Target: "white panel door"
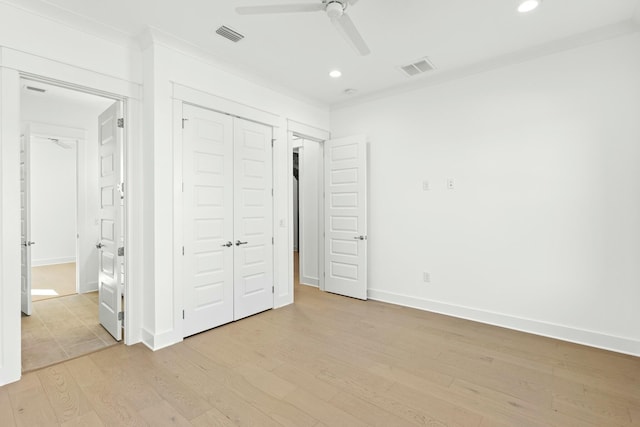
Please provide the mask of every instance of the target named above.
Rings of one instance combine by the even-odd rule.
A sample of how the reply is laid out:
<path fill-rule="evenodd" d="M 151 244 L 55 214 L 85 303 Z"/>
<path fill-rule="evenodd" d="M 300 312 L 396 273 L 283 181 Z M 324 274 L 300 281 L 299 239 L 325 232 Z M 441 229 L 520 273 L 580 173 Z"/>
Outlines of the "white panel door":
<path fill-rule="evenodd" d="M 240 119 L 234 119 L 234 128 L 235 163 L 234 172 L 234 204 L 235 208 L 234 235 L 235 254 L 234 267 L 234 292 L 235 296 L 234 319 L 240 319 L 273 308 L 273 268 L 272 183 L 272 128 L 267 126 Z"/>
<path fill-rule="evenodd" d="M 31 241 L 30 228 L 31 215 L 30 212 L 30 134 L 28 126 L 25 132 L 21 137 L 20 148 L 20 186 L 21 208 L 21 242 L 22 246 L 21 251 L 21 310 L 26 315 L 32 315 L 31 277 L 31 246 L 35 243 Z"/>
<path fill-rule="evenodd" d="M 367 183 L 366 138 L 362 136 L 354 136 L 325 142 L 325 265 L 325 291 L 365 300 L 367 299 Z"/>
<path fill-rule="evenodd" d="M 183 335 L 188 336 L 233 321 L 233 256 L 234 250 L 233 239 L 233 120 L 230 116 L 185 104 L 183 108 L 184 125 L 183 138 L 183 204 L 184 260 L 183 264 L 184 282 L 184 314 Z"/>
<path fill-rule="evenodd" d="M 99 182 L 100 200 L 99 223 L 100 240 L 97 245 L 99 258 L 98 287 L 99 291 L 99 319 L 104 328 L 117 340 L 122 340 L 122 319 L 120 314 L 122 310 L 122 289 L 121 277 L 119 273 L 118 246 L 121 235 L 121 221 L 120 217 L 121 195 L 119 190 L 120 180 L 122 133 L 118 125 L 118 118 L 122 117 L 121 112 L 120 102 L 116 102 L 99 116 L 99 163 L 100 171 Z"/>

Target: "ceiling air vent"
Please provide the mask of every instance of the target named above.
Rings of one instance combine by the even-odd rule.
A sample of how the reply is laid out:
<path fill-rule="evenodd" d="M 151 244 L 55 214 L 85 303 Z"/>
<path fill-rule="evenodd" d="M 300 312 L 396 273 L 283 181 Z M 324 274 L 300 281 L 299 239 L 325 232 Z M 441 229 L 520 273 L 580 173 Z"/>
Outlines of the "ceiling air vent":
<path fill-rule="evenodd" d="M 244 38 L 245 36 L 226 26 L 220 26 L 216 31 L 217 34 L 233 42 L 238 42 Z"/>
<path fill-rule="evenodd" d="M 37 92 L 44 93 L 47 91 L 44 89 L 32 86 L 25 86 L 25 89 Z"/>
<path fill-rule="evenodd" d="M 407 76 L 412 77 L 421 74 L 425 72 L 434 70 L 435 66 L 430 62 L 428 58 L 424 58 L 419 60 L 413 63 L 406 65 L 400 66 L 400 70 Z"/>

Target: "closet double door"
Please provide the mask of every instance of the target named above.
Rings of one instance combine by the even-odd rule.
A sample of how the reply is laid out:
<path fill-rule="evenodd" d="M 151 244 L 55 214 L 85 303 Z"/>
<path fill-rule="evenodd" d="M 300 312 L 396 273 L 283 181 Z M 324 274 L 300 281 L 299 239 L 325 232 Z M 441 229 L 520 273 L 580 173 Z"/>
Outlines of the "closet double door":
<path fill-rule="evenodd" d="M 183 237 L 184 337 L 273 308 L 272 133 L 271 127 L 185 104 L 183 110 Z"/>

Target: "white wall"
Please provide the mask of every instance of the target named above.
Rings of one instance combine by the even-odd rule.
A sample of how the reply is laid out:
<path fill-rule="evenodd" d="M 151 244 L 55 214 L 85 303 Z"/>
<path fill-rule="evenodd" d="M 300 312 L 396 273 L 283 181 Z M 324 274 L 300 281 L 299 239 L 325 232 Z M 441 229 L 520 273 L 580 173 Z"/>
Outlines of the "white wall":
<path fill-rule="evenodd" d="M 125 81 L 142 82 L 141 58 L 139 51 L 132 49 L 128 46 L 110 41 L 103 37 L 76 30 L 70 26 L 63 25 L 54 19 L 36 15 L 11 5 L 0 3 L 0 45 L 22 52 L 28 53 L 40 58 L 55 60 L 57 64 L 48 63 L 37 71 L 41 74 L 48 74 L 63 68 L 67 65 L 78 67 L 84 70 L 95 70 L 104 75 L 116 77 Z M 91 81 L 81 82 L 91 87 Z M 34 60 L 34 68 L 41 66 Z M 82 73 L 77 73 L 78 80 L 82 78 Z M 4 62 L 11 58 L 3 58 Z M 93 79 L 94 85 L 98 79 Z"/>
<path fill-rule="evenodd" d="M 334 137 L 365 133 L 370 139 L 369 272 L 369 293 L 371 297 L 640 355 L 640 178 L 640 36 L 636 33 L 431 87 L 333 111 L 331 128 Z M 431 283 L 423 283 L 423 271 L 431 274 Z M 446 181 L 454 178 L 455 189 L 447 189 Z M 429 180 L 430 191 L 422 190 L 423 180 Z"/>
<path fill-rule="evenodd" d="M 37 138 L 32 138 L 30 149 L 31 240 L 36 242 L 31 251 L 32 261 L 32 266 L 37 266 L 72 262 L 76 262 L 76 143 L 68 143 L 69 148 L 64 148 L 51 142 Z"/>
<path fill-rule="evenodd" d="M 320 172 L 322 165 L 322 143 L 310 140 L 304 140 L 299 159 L 300 167 L 299 171 L 300 183 L 299 189 L 300 213 L 300 256 L 299 260 L 300 270 L 300 282 L 307 285 L 318 286 L 319 282 L 319 218 L 321 187 Z"/>
<path fill-rule="evenodd" d="M 130 141 L 134 135 L 139 141 L 140 88 L 138 84 L 142 80 L 141 57 L 139 50 L 79 31 L 43 16 L 38 16 L 0 2 L 0 165 L 0 282 L 0 385 L 20 379 L 20 303 L 19 288 L 14 285 L 20 281 L 20 242 L 19 231 L 20 215 L 15 206 L 19 206 L 19 189 L 20 87 L 19 72 L 25 72 L 128 97 L 127 119 L 131 125 L 125 130 Z M 129 257 L 137 267 L 127 270 L 129 280 L 139 284 L 144 281 L 142 265 L 146 263 L 141 254 L 143 247 L 149 247 L 148 242 L 137 225 L 142 224 L 142 207 L 146 199 L 139 180 L 135 179 L 141 169 L 141 160 L 145 157 L 139 146 L 131 145 L 128 169 L 131 182 L 126 183 L 130 198 L 128 217 L 131 225 Z M 139 325 L 141 286 L 127 289 L 129 320 L 126 325 L 128 344 L 140 340 Z"/>
<path fill-rule="evenodd" d="M 19 290 L 14 284 L 20 282 L 19 211 L 14 208 L 19 205 L 19 186 L 16 181 L 19 174 L 19 137 L 20 133 L 19 70 L 127 96 L 135 96 L 138 88 L 133 82 L 141 80 L 139 53 L 128 48 L 76 30 L 41 16 L 34 15 L 0 2 L 0 100 L 0 153 L 2 165 L 0 169 L 0 263 L 0 299 L 2 303 L 0 314 L 0 385 L 20 378 L 20 325 Z M 136 112 L 136 103 L 132 101 L 131 116 Z M 135 183 L 131 188 L 138 194 Z M 129 325 L 135 325 L 133 317 Z M 132 308 L 136 303 L 130 299 Z M 132 212 L 138 213 L 134 205 Z M 134 340 L 134 334 L 128 334 Z"/>

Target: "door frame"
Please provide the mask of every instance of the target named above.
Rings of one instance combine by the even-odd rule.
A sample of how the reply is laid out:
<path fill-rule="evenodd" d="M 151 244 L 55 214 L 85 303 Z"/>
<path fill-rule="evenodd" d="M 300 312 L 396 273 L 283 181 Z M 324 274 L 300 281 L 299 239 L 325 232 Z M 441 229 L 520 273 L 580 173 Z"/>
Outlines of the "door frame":
<path fill-rule="evenodd" d="M 317 166 L 318 182 L 318 222 L 317 226 L 318 236 L 318 282 L 317 286 L 320 290 L 324 290 L 324 222 L 324 200 L 323 196 L 324 192 L 324 140 L 313 137 L 302 135 L 297 132 L 289 131 L 289 137 L 292 142 L 292 154 L 294 149 L 294 145 L 293 140 L 298 139 L 313 141 L 319 144 L 320 150 Z M 302 280 L 303 272 L 304 246 L 302 243 L 305 237 L 304 231 L 301 225 L 304 221 L 305 215 L 305 211 L 301 202 L 303 198 L 300 193 L 301 185 L 305 174 L 304 167 L 300 167 L 304 162 L 305 153 L 304 144 L 299 148 L 299 170 L 298 187 L 299 191 L 298 200 L 299 207 L 298 214 L 299 218 L 298 235 L 299 243 L 298 247 L 299 261 L 299 270 L 300 280 Z M 303 285 L 315 287 L 312 283 Z M 292 188 L 292 207 L 293 205 L 293 186 Z M 292 217 L 292 222 L 296 219 Z"/>
<path fill-rule="evenodd" d="M 21 376 L 21 334 L 20 289 L 13 284 L 20 282 L 20 228 L 19 193 L 20 94 L 20 84 L 22 77 L 119 100 L 124 101 L 125 141 L 141 141 L 141 110 L 142 88 L 140 84 L 22 52 L 0 47 L 0 180 L 3 202 L 0 211 L 0 296 L 0 384 L 6 384 L 19 380 Z M 132 226 L 125 233 L 126 258 L 125 275 L 130 283 L 142 283 L 142 272 L 144 263 L 142 226 L 143 220 L 142 199 L 143 165 L 142 144 L 125 144 L 125 192 L 130 195 L 126 206 L 124 223 Z M 129 286 L 125 288 L 126 307 L 125 344 L 131 345 L 141 341 L 142 295 L 141 286 Z"/>
<path fill-rule="evenodd" d="M 290 224 L 293 220 L 293 176 L 292 172 L 293 142 L 294 138 L 300 138 L 309 140 L 320 143 L 321 147 L 321 155 L 324 156 L 324 141 L 331 139 L 330 132 L 291 120 L 288 120 L 288 134 L 289 148 L 288 155 L 290 163 L 287 176 L 289 181 L 289 210 Z M 325 240 L 323 235 L 324 231 L 324 168 L 319 166 L 319 181 L 321 184 L 321 193 L 319 202 L 318 223 L 318 280 L 319 278 L 318 288 L 323 291 L 325 290 L 324 252 Z M 289 269 L 291 277 L 293 277 L 293 227 L 290 227 L 290 254 L 291 260 Z M 302 240 L 302 234 L 301 227 L 299 227 L 299 239 Z M 322 157 L 321 165 L 324 165 L 324 157 Z"/>
<path fill-rule="evenodd" d="M 279 187 L 276 182 L 276 149 L 281 148 L 282 141 L 288 141 L 281 136 L 285 125 L 284 120 L 278 115 L 195 89 L 172 82 L 173 88 L 172 106 L 173 126 L 173 186 L 174 210 L 173 214 L 174 270 L 174 323 L 180 331 L 180 341 L 184 337 L 182 312 L 184 305 L 183 287 L 178 285 L 183 281 L 183 267 L 182 248 L 184 240 L 183 225 L 183 199 L 182 195 L 183 157 L 183 140 L 182 129 L 183 105 L 186 104 L 269 126 L 272 130 L 272 137 L 274 141 L 272 153 L 272 184 L 274 191 L 272 202 L 272 227 L 274 240 L 273 261 L 273 281 L 275 290 L 273 296 L 273 309 L 289 304 L 293 300 L 292 277 L 287 282 L 291 284 L 284 290 L 278 274 L 278 265 L 282 260 L 278 253 L 279 241 L 279 228 L 284 228 L 287 224 L 282 224 L 278 219 L 276 201 L 279 196 Z M 290 213 L 288 217 L 290 223 Z"/>
<path fill-rule="evenodd" d="M 130 210 L 127 183 L 131 181 L 128 166 L 128 153 L 130 150 L 128 142 L 131 140 L 128 134 L 129 129 L 125 126 L 122 138 L 122 160 L 123 168 L 122 173 L 124 185 L 124 216 L 121 220 L 122 233 L 124 237 L 124 245 L 125 249 L 124 254 L 124 279 L 121 284 L 125 301 L 123 310 L 125 319 L 130 319 L 131 308 L 131 304 L 128 304 L 131 286 L 129 284 L 130 271 L 133 267 L 130 261 L 130 241 L 128 221 Z M 121 110 L 125 123 L 133 123 L 129 120 L 128 109 L 129 98 L 121 95 L 105 92 L 94 88 L 77 85 L 40 76 L 36 76 L 29 74 L 20 73 L 21 81 L 25 80 L 37 83 L 39 82 L 82 93 L 97 96 L 117 102 L 121 103 Z M 133 344 L 127 338 L 129 332 L 126 327 L 128 322 L 124 322 L 125 328 L 124 338 L 125 344 Z M 78 150 L 76 146 L 76 194 L 78 184 L 77 173 L 78 175 L 77 160 Z M 78 212 L 77 193 L 76 196 L 76 233 L 77 235 Z M 76 291 L 78 291 L 78 277 L 79 269 L 76 270 Z M 76 238 L 76 261 L 78 258 L 78 243 Z M 98 117 L 96 117 L 96 126 L 98 126 Z M 97 158 L 94 161 L 99 162 Z"/>

